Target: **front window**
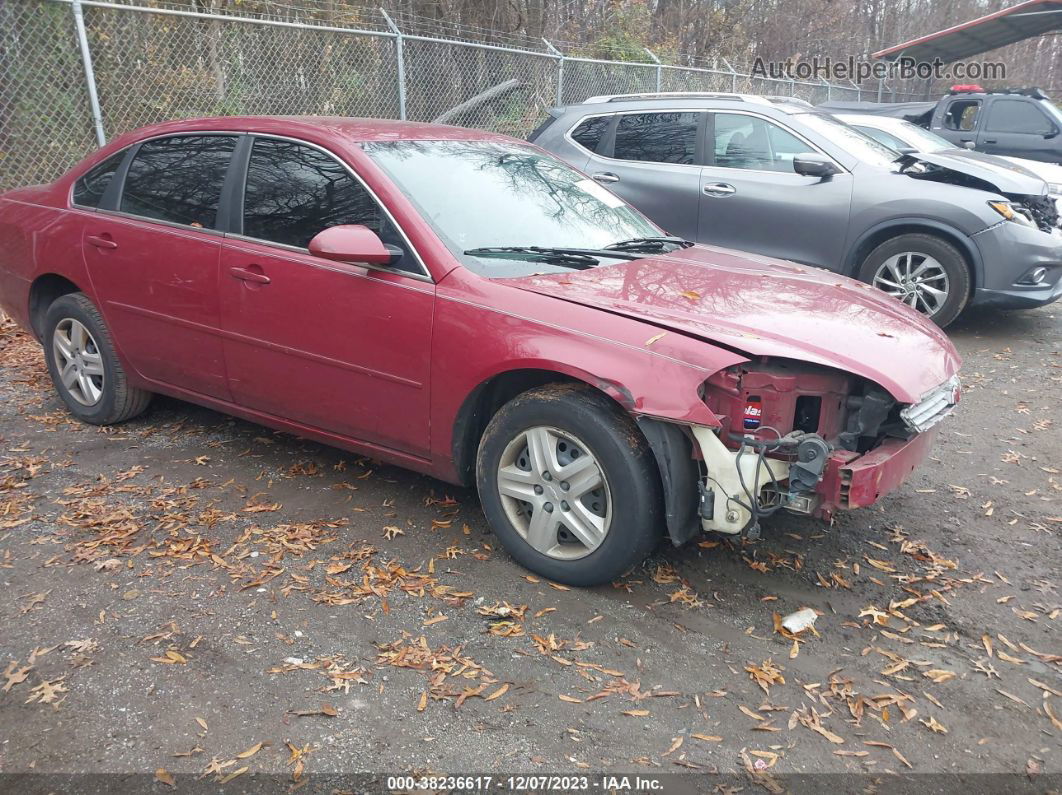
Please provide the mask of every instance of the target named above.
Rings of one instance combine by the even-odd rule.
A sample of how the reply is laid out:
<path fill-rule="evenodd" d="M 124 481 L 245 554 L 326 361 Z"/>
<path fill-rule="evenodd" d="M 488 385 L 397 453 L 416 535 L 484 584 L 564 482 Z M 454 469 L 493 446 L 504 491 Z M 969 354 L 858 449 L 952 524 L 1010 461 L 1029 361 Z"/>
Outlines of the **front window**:
<path fill-rule="evenodd" d="M 662 232 L 631 207 L 593 181 L 549 155 L 524 146 L 494 141 L 436 141 L 365 143 L 364 150 L 388 174 L 458 259 L 483 275 L 518 275 L 554 269 L 540 263 L 507 261 L 464 254 L 469 250 L 493 247 L 531 246 L 557 248 L 599 249 L 632 238 L 658 236 Z"/>
<path fill-rule="evenodd" d="M 849 154 L 866 163 L 881 167 L 888 167 L 899 158 L 899 154 L 894 150 L 865 135 L 856 129 L 830 116 L 819 113 L 801 113 L 792 117 Z"/>
<path fill-rule="evenodd" d="M 713 164 L 719 167 L 794 173 L 793 163 L 796 156 L 812 151 L 812 147 L 777 125 L 759 117 L 746 114 L 717 113 L 713 115 L 712 144 Z"/>

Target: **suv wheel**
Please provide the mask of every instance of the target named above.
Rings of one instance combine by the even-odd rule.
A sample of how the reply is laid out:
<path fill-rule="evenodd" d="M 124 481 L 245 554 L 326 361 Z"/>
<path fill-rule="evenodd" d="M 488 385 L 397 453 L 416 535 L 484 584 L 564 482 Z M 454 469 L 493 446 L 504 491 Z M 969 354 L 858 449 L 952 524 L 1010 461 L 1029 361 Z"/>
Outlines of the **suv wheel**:
<path fill-rule="evenodd" d="M 970 291 L 970 274 L 963 255 L 951 244 L 939 238 L 925 234 L 913 233 L 898 236 L 877 246 L 864 261 L 858 273 L 858 278 L 895 297 L 928 317 L 941 327 L 945 327 L 955 320 L 966 305 Z"/>
<path fill-rule="evenodd" d="M 49 373 L 57 391 L 71 413 L 83 422 L 100 425 L 119 423 L 142 413 L 150 402 L 151 393 L 129 386 L 123 368 L 116 355 L 109 331 L 94 304 L 82 293 L 73 293 L 59 297 L 47 310 L 44 325 L 44 351 Z"/>
<path fill-rule="evenodd" d="M 659 477 L 650 449 L 631 419 L 604 397 L 580 385 L 552 384 L 524 393 L 505 405 L 491 420 L 481 441 L 477 461 L 477 484 L 485 516 L 507 550 L 523 566 L 554 581 L 581 587 L 609 582 L 646 558 L 658 539 L 661 501 Z"/>

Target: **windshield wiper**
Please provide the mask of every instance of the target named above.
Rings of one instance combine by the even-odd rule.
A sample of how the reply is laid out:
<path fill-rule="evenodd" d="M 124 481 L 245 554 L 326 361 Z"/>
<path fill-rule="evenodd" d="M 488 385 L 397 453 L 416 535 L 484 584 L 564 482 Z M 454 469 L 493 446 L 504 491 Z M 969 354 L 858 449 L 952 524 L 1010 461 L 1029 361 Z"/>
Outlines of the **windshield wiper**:
<path fill-rule="evenodd" d="M 509 246 L 507 247 L 483 247 L 466 250 L 463 254 L 475 256 L 539 261 L 557 265 L 568 266 L 581 269 L 593 267 L 599 264 L 599 260 L 592 256 L 581 252 L 564 249 L 553 249 L 534 246 Z"/>
<path fill-rule="evenodd" d="M 606 246 L 605 250 L 613 251 L 636 252 L 665 251 L 667 246 L 674 246 L 678 248 L 685 248 L 695 245 L 691 242 L 676 236 L 659 236 L 657 237 L 641 237 L 622 240 Z"/>
<path fill-rule="evenodd" d="M 507 246 L 503 247 L 485 247 L 469 249 L 464 252 L 466 255 L 523 258 L 515 255 L 522 255 L 551 263 L 576 267 L 593 267 L 600 264 L 599 258 L 604 257 L 629 261 L 640 259 L 642 255 L 634 250 L 628 251 L 608 248 L 602 249 L 592 249 L 557 247 L 525 246 Z"/>

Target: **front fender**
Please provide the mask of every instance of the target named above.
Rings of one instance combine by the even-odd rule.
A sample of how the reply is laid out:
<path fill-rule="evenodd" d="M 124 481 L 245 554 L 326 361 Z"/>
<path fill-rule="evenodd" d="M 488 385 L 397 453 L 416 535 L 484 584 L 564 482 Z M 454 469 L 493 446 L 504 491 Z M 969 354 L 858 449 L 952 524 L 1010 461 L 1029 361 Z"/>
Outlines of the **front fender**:
<path fill-rule="evenodd" d="M 649 324 L 506 287 L 481 301 L 447 291 L 440 284 L 433 331 L 432 412 L 432 454 L 445 470 L 453 467 L 455 427 L 469 398 L 495 379 L 511 374 L 543 372 L 581 381 L 609 395 L 622 409 L 635 416 L 645 415 L 669 421 L 718 427 L 721 421 L 701 399 L 701 387 L 710 374 L 747 360 L 747 356 L 674 332 L 663 333 Z M 520 298 L 520 305 L 506 306 L 505 298 Z"/>

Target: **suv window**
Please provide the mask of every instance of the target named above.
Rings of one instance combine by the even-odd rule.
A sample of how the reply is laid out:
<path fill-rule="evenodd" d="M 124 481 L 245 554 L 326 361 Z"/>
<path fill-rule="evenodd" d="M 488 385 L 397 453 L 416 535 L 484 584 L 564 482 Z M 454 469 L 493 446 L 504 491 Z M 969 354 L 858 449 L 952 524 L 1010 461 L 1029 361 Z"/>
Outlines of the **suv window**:
<path fill-rule="evenodd" d="M 722 167 L 785 172 L 793 173 L 793 160 L 796 155 L 808 152 L 812 147 L 779 126 L 760 118 L 744 114 L 715 113 L 712 146 L 715 165 Z"/>
<path fill-rule="evenodd" d="M 111 156 L 91 169 L 79 179 L 75 183 L 73 191 L 73 204 L 85 207 L 98 208 L 107 188 L 124 159 L 128 150 L 128 148 Z"/>
<path fill-rule="evenodd" d="M 1044 114 L 1031 102 L 1014 99 L 996 99 L 991 103 L 985 129 L 994 132 L 1007 132 L 1037 134 L 1042 134 L 1050 132 L 1052 125 Z"/>
<path fill-rule="evenodd" d="M 596 151 L 612 119 L 610 116 L 595 116 L 584 120 L 571 131 L 571 138 L 582 147 L 592 152 Z"/>
<path fill-rule="evenodd" d="M 377 233 L 383 242 L 405 249 L 406 245 L 383 211 L 366 188 L 335 158 L 311 146 L 283 140 L 261 138 L 255 140 L 248 165 L 243 204 L 243 235 L 250 237 L 305 249 L 313 237 L 326 228 L 337 225 L 364 225 Z M 408 252 L 393 267 L 404 270 L 419 271 Z"/>
<path fill-rule="evenodd" d="M 207 229 L 215 226 L 223 183 L 236 140 L 235 136 L 219 135 L 188 135 L 146 141 L 142 144 L 130 164 L 123 188 L 120 210 L 134 215 Z"/>
<path fill-rule="evenodd" d="M 980 100 L 958 100 L 950 103 L 944 117 L 944 128 L 955 131 L 970 131 L 974 129 L 981 104 Z"/>
<path fill-rule="evenodd" d="M 618 159 L 680 164 L 691 164 L 695 163 L 697 132 L 701 112 L 659 112 L 657 113 L 631 114 L 620 115 L 616 131 L 613 156 Z"/>

